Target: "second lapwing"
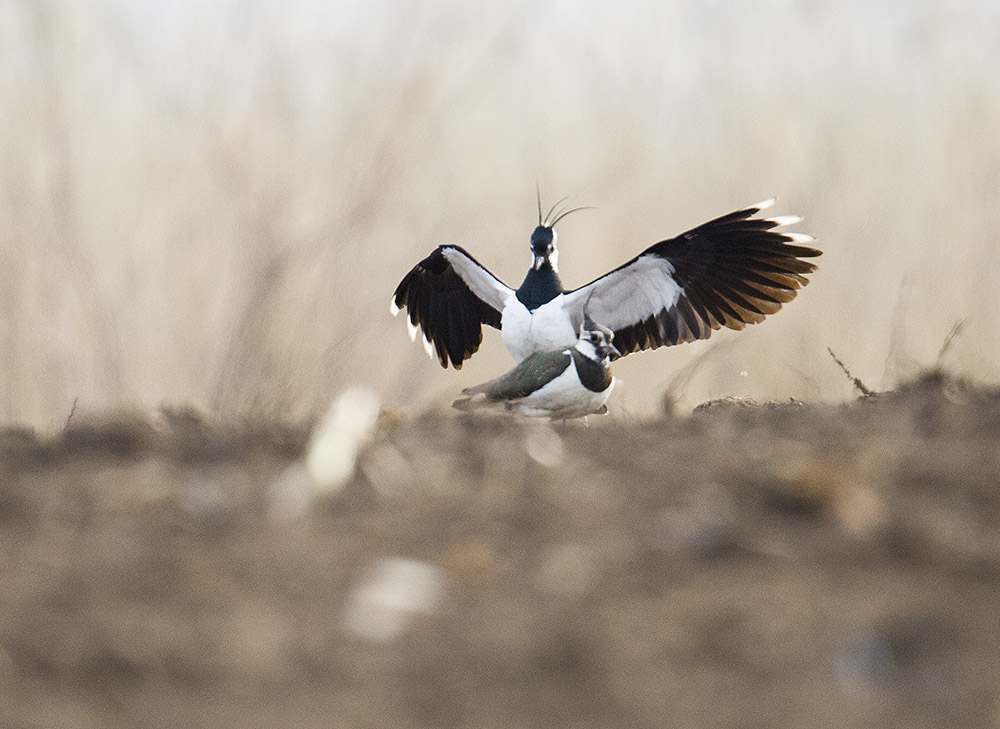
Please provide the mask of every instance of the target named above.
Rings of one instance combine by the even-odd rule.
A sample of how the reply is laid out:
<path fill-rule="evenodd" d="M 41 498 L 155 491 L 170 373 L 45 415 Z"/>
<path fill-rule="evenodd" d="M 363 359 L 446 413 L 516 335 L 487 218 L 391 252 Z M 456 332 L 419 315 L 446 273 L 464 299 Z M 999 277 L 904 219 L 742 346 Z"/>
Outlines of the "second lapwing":
<path fill-rule="evenodd" d="M 610 371 L 610 361 L 620 355 L 613 343 L 613 331 L 595 322 L 585 313 L 576 343 L 570 348 L 532 353 L 504 375 L 477 386 L 465 389 L 452 406 L 461 410 L 484 409 L 557 419 L 567 419 L 607 413 L 606 403 L 616 382 Z"/>

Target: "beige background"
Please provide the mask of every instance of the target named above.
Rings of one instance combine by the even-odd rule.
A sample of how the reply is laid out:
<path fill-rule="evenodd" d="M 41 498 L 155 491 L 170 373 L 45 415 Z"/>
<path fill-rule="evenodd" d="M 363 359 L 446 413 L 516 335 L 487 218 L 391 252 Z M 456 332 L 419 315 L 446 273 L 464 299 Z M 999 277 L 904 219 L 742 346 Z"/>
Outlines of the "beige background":
<path fill-rule="evenodd" d="M 950 371 L 990 383 L 998 379 L 996 230 L 1000 229 L 1000 13 L 989 1 L 892 2 L 628 3 L 618 10 L 586 3 L 323 3 L 319 1 L 179 3 L 161 9 L 134 2 L 0 2 L 0 420 L 58 430 L 76 401 L 79 413 L 189 403 L 222 416 L 257 415 L 293 420 L 324 410 L 331 395 L 349 384 L 368 385 L 393 409 L 446 405 L 461 388 L 504 372 L 512 364 L 495 331 L 461 373 L 441 370 L 388 314 L 389 295 L 402 274 L 440 242 L 460 243 L 505 281 L 517 286 L 526 271 L 538 180 L 545 200 L 598 206 L 560 222 L 561 270 L 568 287 L 587 282 L 656 241 L 747 204 L 778 194 L 777 214 L 799 213 L 825 253 L 812 283 L 790 307 L 760 326 L 693 345 L 630 356 L 615 366 L 622 384 L 611 402 L 613 418 L 651 414 L 667 392 L 684 408 L 719 395 L 839 401 L 853 392 L 827 353 L 829 346 L 871 387 L 889 387 L 935 363 L 949 330 L 964 322 L 943 362 Z"/>

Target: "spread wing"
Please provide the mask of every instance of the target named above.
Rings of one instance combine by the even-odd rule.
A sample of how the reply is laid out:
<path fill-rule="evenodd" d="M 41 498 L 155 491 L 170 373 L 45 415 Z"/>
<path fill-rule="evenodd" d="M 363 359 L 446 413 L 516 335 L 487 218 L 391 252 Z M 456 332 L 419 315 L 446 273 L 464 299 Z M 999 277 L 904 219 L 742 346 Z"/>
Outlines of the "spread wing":
<path fill-rule="evenodd" d="M 394 316 L 404 307 L 408 310 L 407 321 L 411 338 L 415 338 L 418 327 L 422 329 L 425 349 L 430 357 L 435 353 L 442 366 L 447 368 L 449 361 L 454 368 L 460 369 L 464 361 L 477 351 L 482 341 L 482 324 L 500 329 L 503 303 L 514 291 L 504 284 L 460 247 L 450 245 L 439 247 L 410 271 L 398 285 L 391 300 L 390 309 Z"/>
<path fill-rule="evenodd" d="M 628 353 L 708 338 L 713 330 L 725 327 L 740 330 L 748 324 L 758 323 L 795 297 L 799 288 L 809 283 L 805 276 L 817 267 L 804 259 L 820 256 L 822 251 L 803 245 L 814 240 L 811 236 L 777 230 L 802 221 L 797 215 L 762 219 L 753 216 L 774 203 L 773 199 L 723 216 L 666 241 L 659 242 L 615 270 L 582 287 L 566 294 L 566 303 L 575 326 L 582 322 L 584 306 L 592 319 L 614 330 L 614 344 L 624 357 Z"/>

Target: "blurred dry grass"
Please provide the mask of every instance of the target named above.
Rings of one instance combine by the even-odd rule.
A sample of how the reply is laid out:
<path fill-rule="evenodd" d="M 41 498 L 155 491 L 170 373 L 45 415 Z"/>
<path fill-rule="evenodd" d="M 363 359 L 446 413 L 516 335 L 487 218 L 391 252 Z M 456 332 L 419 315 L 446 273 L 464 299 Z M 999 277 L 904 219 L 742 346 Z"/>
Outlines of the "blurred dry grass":
<path fill-rule="evenodd" d="M 511 284 L 523 277 L 536 178 L 546 198 L 600 206 L 560 225 L 564 281 L 582 284 L 653 242 L 732 209 L 778 193 L 779 211 L 800 213 L 826 253 L 812 285 L 784 312 L 760 327 L 693 346 L 628 357 L 615 370 L 624 383 L 611 404 L 619 416 L 650 413 L 664 389 L 685 407 L 716 395 L 839 400 L 850 386 L 825 351 L 831 346 L 867 384 L 886 387 L 932 363 L 953 324 L 966 321 L 944 364 L 977 380 L 998 380 L 996 231 L 1000 228 L 1000 101 L 995 70 L 1000 64 L 1000 13 L 991 2 L 940 0 L 917 2 L 630 3 L 615 9 L 560 3 L 321 3 L 316 0 L 192 3 L 158 9 L 120 0 L 71 3 L 7 0 L 0 11 L 0 420 L 59 429 L 76 400 L 83 411 L 188 402 L 226 414 L 259 414 L 293 420 L 324 409 L 331 393 L 354 381 L 370 385 L 392 406 L 445 403 L 462 387 L 494 375 L 510 364 L 496 334 L 488 332 L 482 353 L 457 375 L 428 362 L 386 311 L 391 288 L 413 263 L 440 242 L 459 242 Z"/>

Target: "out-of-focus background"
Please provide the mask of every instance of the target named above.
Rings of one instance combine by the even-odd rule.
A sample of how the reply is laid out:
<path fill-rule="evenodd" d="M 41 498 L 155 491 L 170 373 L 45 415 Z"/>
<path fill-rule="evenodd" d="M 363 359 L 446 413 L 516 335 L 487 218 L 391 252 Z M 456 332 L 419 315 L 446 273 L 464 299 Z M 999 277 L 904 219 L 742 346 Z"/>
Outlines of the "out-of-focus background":
<path fill-rule="evenodd" d="M 264 415 L 293 421 L 316 413 L 348 382 L 371 386 L 391 408 L 446 404 L 461 388 L 498 374 L 512 364 L 495 331 L 461 373 L 441 370 L 388 314 L 389 295 L 406 270 L 441 242 L 460 243 L 506 282 L 517 285 L 526 270 L 537 180 L 545 203 L 569 194 L 572 204 L 598 206 L 559 223 L 563 280 L 571 287 L 589 281 L 652 243 L 739 207 L 778 194 L 777 214 L 800 213 L 826 255 L 802 296 L 760 327 L 716 334 L 707 342 L 632 356 L 620 362 L 613 412 L 625 417 L 651 413 L 664 393 L 685 407 L 717 395 L 836 400 L 851 396 L 850 385 L 826 352 L 829 346 L 871 387 L 888 387 L 934 363 L 950 330 L 962 323 L 943 364 L 951 371 L 985 382 L 998 379 L 996 230 L 1000 229 L 1000 5 L 984 0 L 620 3 L 520 2 L 321 2 L 315 0 L 148 3 L 119 0 L 3 0 L 0 17 L 0 420 L 58 430 L 74 406 L 84 412 L 189 404 L 222 415 Z"/>
<path fill-rule="evenodd" d="M 428 2 L 0 0 L 0 726 L 88 729 L 265 726 L 277 728 L 714 727 L 1000 727 L 1000 454 L 1000 373 L 995 232 L 1000 226 L 1000 5 L 992 0 L 692 2 Z M 511 285 L 525 275 L 537 182 L 544 201 L 598 206 L 559 223 L 563 281 L 580 286 L 652 244 L 716 216 L 778 194 L 777 214 L 799 213 L 825 253 L 802 296 L 760 326 L 618 361 L 610 416 L 582 424 L 457 414 L 447 407 L 459 389 L 502 373 L 512 363 L 494 330 L 461 372 L 442 370 L 388 313 L 397 281 L 440 242 L 459 242 Z M 886 392 L 861 399 L 827 348 L 869 387 Z"/>

